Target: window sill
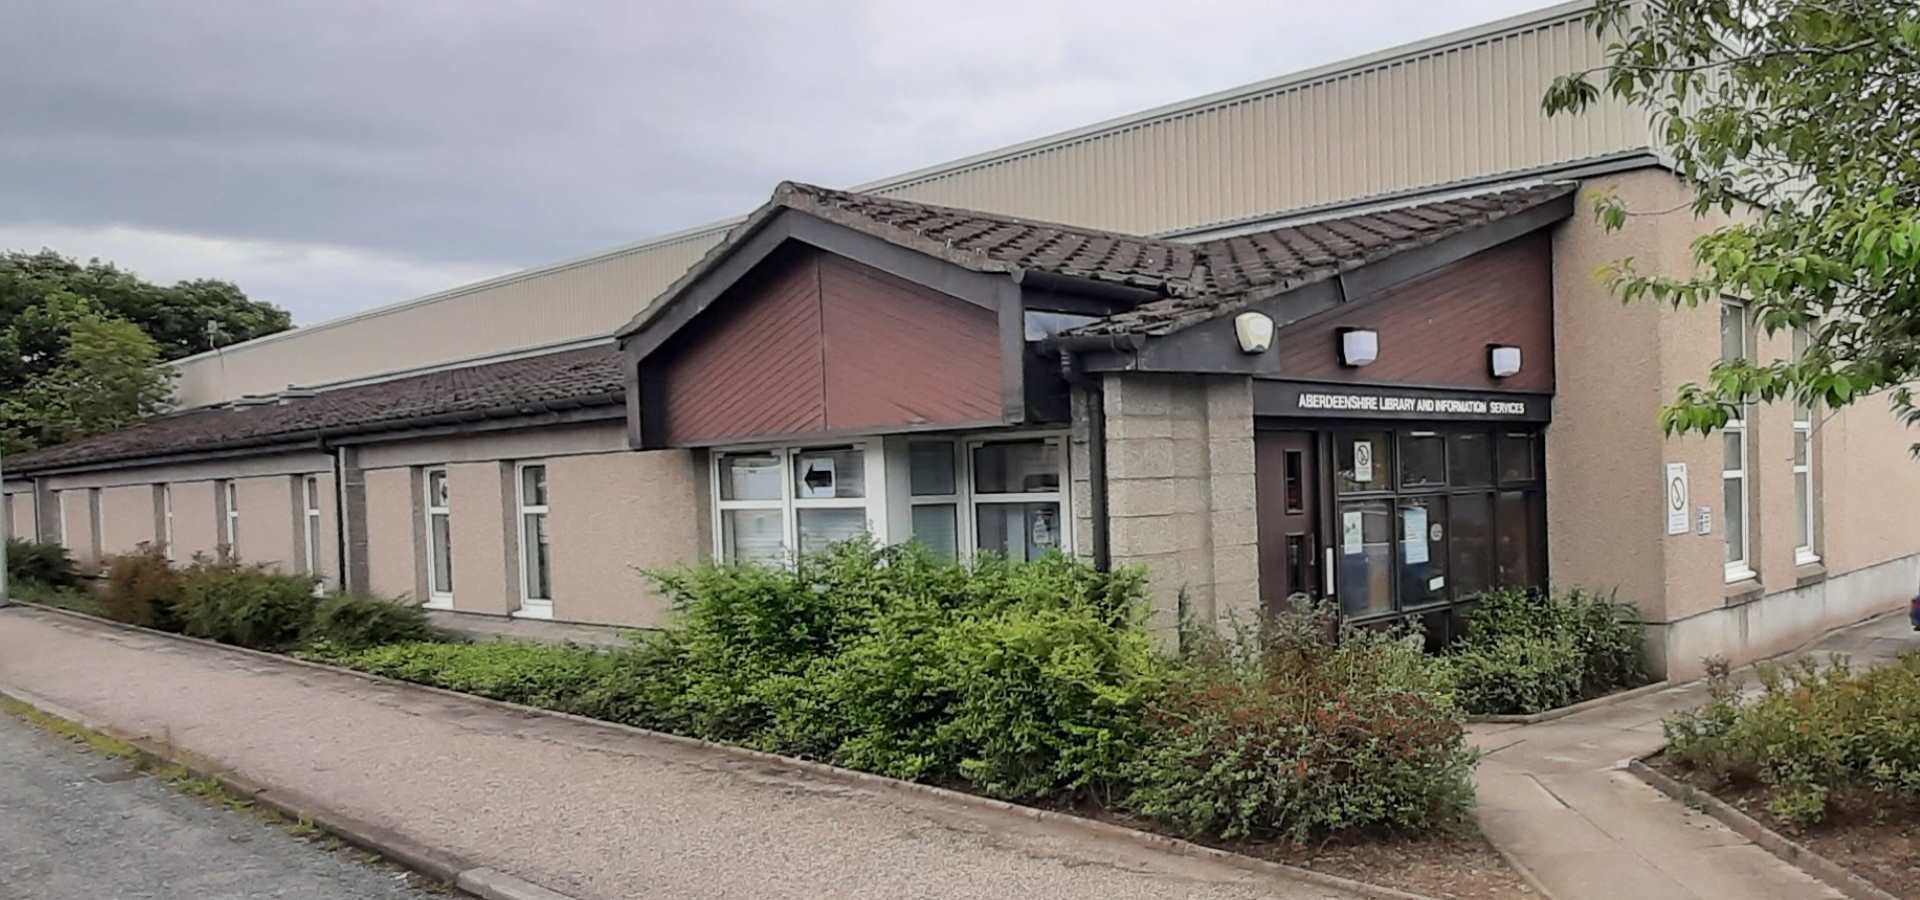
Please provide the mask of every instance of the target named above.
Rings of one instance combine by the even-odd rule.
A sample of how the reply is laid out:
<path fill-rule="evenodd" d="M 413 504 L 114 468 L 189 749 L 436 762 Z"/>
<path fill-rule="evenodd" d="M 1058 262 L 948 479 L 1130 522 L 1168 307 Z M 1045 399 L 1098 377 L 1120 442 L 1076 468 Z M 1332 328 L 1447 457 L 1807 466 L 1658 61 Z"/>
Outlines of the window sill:
<path fill-rule="evenodd" d="M 1795 587 L 1802 587 L 1821 582 L 1827 579 L 1828 573 L 1822 562 L 1816 557 L 1809 561 L 1797 561 L 1795 572 Z"/>
<path fill-rule="evenodd" d="M 551 602 L 542 603 L 528 601 L 523 603 L 522 607 L 510 613 L 510 617 L 517 619 L 550 620 L 554 617 Z"/>
<path fill-rule="evenodd" d="M 1723 607 L 1740 606 L 1758 599 L 1764 594 L 1764 588 L 1756 574 L 1748 573 L 1744 578 L 1726 583 L 1723 592 Z"/>
<path fill-rule="evenodd" d="M 453 610 L 453 599 L 450 597 L 441 597 L 431 598 L 421 604 L 423 608 L 434 610 Z"/>

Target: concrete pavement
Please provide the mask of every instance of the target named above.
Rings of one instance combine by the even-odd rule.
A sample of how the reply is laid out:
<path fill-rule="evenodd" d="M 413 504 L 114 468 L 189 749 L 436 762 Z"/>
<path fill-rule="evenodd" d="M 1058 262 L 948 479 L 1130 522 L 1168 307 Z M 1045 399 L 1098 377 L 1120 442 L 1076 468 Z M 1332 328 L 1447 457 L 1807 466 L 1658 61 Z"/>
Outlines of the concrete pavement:
<path fill-rule="evenodd" d="M 428 900 L 445 894 L 409 885 L 410 875 L 386 866 L 367 865 L 352 856 L 292 836 L 245 813 L 220 808 L 182 794 L 120 760 L 95 754 L 13 717 L 0 714 L 0 873 L 0 898 L 7 900 L 95 900 L 99 898 L 176 898 L 202 900 L 287 897 L 308 900 Z"/>
<path fill-rule="evenodd" d="M 1652 752 L 1665 743 L 1660 720 L 1670 712 L 1703 704 L 1708 697 L 1704 683 L 1692 683 L 1541 724 L 1475 726 L 1474 740 L 1488 754 L 1475 773 L 1480 803 L 1479 820 L 1489 839 L 1535 875 L 1557 900 L 1720 900 L 1836 898 L 1841 895 L 1706 816 L 1666 797 L 1620 767 L 1625 760 Z M 1826 636 L 1807 652 L 1818 655 L 1847 654 L 1863 667 L 1920 646 L 1903 612 Z"/>
<path fill-rule="evenodd" d="M 39 610 L 0 609 L 0 686 L 23 689 L 81 714 L 215 760 L 245 778 L 323 799 L 338 812 L 584 900 L 623 898 L 1045 898 L 1275 900 L 1352 897 L 1336 890 L 1038 823 L 1021 816 L 860 785 L 594 724 L 523 714 L 472 700 L 408 689 L 282 661 L 97 625 Z"/>

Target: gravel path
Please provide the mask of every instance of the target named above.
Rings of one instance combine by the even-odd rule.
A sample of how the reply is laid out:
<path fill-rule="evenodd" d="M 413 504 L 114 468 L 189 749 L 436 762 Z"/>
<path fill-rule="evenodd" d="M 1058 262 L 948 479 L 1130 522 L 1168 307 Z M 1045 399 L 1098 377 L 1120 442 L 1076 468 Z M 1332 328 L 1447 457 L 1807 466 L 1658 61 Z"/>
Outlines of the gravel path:
<path fill-rule="evenodd" d="M 35 609 L 0 609 L 0 687 L 14 686 L 123 729 L 167 739 L 253 779 L 323 799 L 338 811 L 584 900 L 708 898 L 935 898 L 1281 900 L 1349 897 L 1340 892 L 1045 826 L 1017 815 L 969 809 L 939 800 L 884 792 L 587 723 L 518 714 L 475 702 L 376 683 L 355 677 L 91 624 Z"/>
<path fill-rule="evenodd" d="M 0 899 L 95 900 L 99 898 L 180 898 L 184 900 L 238 900 L 242 898 L 313 898 L 317 900 L 423 900 L 444 895 L 407 886 L 407 875 L 387 867 L 365 865 L 351 855 L 298 839 L 245 813 L 225 810 L 185 795 L 115 759 L 98 755 L 14 717 L 0 714 L 0 851 Z"/>

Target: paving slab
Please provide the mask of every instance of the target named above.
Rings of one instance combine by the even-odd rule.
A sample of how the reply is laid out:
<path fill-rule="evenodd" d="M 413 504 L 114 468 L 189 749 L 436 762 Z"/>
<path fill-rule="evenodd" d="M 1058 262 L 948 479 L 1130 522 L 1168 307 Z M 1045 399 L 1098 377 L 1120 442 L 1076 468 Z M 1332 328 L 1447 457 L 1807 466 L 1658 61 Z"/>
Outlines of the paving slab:
<path fill-rule="evenodd" d="M 1477 727 L 1470 734 L 1485 756 L 1475 775 L 1480 797 L 1479 822 L 1490 840 L 1536 877 L 1559 900 L 1666 900 L 1835 899 L 1842 895 L 1715 821 L 1657 792 L 1621 767 L 1627 759 L 1653 752 L 1666 743 L 1660 720 L 1674 711 L 1695 707 L 1708 700 L 1706 685 L 1696 682 L 1543 723 L 1498 729 Z M 1803 651 L 1817 654 L 1846 653 L 1864 667 L 1920 646 L 1902 611 L 1827 636 Z"/>
<path fill-rule="evenodd" d="M 1342 891 L 932 798 L 884 790 L 591 723 L 522 713 L 460 697 L 428 693 L 286 662 L 97 625 L 35 609 L 0 609 L 0 686 L 23 689 L 81 714 L 215 760 L 253 782 L 286 786 L 379 828 L 582 900 L 713 898 L 1055 898 L 1239 900 L 1350 900 Z"/>

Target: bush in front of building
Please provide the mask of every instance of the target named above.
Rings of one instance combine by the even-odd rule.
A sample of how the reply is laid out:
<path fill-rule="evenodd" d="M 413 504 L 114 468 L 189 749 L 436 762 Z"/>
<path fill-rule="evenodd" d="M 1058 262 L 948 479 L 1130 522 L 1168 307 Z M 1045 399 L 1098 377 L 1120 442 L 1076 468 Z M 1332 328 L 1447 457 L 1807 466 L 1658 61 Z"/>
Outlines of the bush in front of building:
<path fill-rule="evenodd" d="M 111 558 L 107 567 L 107 581 L 99 600 L 99 611 L 108 618 L 139 626 L 177 632 L 181 629 L 177 610 L 182 594 L 182 578 L 160 548 L 143 543 L 135 552 Z"/>
<path fill-rule="evenodd" d="M 1877 819 L 1899 809 L 1920 814 L 1920 652 L 1908 652 L 1889 665 L 1858 672 L 1842 657 L 1824 665 L 1809 657 L 1786 665 L 1764 664 L 1756 667 L 1761 693 L 1747 697 L 1723 660 L 1709 666 L 1710 701 L 1700 709 L 1678 713 L 1664 721 L 1670 760 L 1726 786 L 1765 788 L 1767 809 L 1782 820 L 1802 824 L 1816 823 L 1838 813 Z"/>
<path fill-rule="evenodd" d="M 81 582 L 76 565 L 62 545 L 55 543 L 40 543 L 17 538 L 7 539 L 5 547 L 5 562 L 10 583 L 28 583 L 49 588 L 69 588 L 78 586 Z"/>
<path fill-rule="evenodd" d="M 613 654 L 570 645 L 547 645 L 516 641 L 489 641 L 472 643 L 418 642 L 377 646 L 358 651 L 322 652 L 307 655 L 365 672 L 524 705 L 577 714 L 587 714 L 582 703 L 606 677 L 613 665 Z"/>
<path fill-rule="evenodd" d="M 1649 678 L 1644 656 L 1644 630 L 1633 607 L 1608 595 L 1577 588 L 1543 591 L 1507 587 L 1479 595 L 1468 617 L 1466 634 L 1442 657 L 1441 666 L 1460 706 L 1472 714 L 1521 714 L 1543 711 L 1646 683 Z"/>
<path fill-rule="evenodd" d="M 337 594 L 322 598 L 314 604 L 311 618 L 301 632 L 300 643 L 304 646 L 321 646 L 342 651 L 360 650 L 380 645 L 432 641 L 439 637 L 421 607 L 392 599 L 356 594 Z"/>
<path fill-rule="evenodd" d="M 282 574 L 264 566 L 230 561 L 199 558 L 179 572 L 180 593 L 174 609 L 184 634 L 261 650 L 279 651 L 294 646 L 313 615 L 315 581 L 311 576 Z"/>
<path fill-rule="evenodd" d="M 1461 713 L 1436 680 L 1434 666 L 1414 638 L 1370 631 L 1350 631 L 1335 638 L 1333 613 L 1327 607 L 1310 607 L 1267 619 L 1223 637 L 1205 630 L 1191 634 L 1171 680 L 1147 708 L 1145 721 L 1151 738 L 1127 772 L 1134 787 L 1127 803 L 1138 813 L 1164 821 L 1186 834 L 1241 838 L 1278 837 L 1299 841 L 1337 833 L 1432 830 L 1462 823 L 1473 802 L 1472 768 L 1477 756 L 1467 743 Z"/>

